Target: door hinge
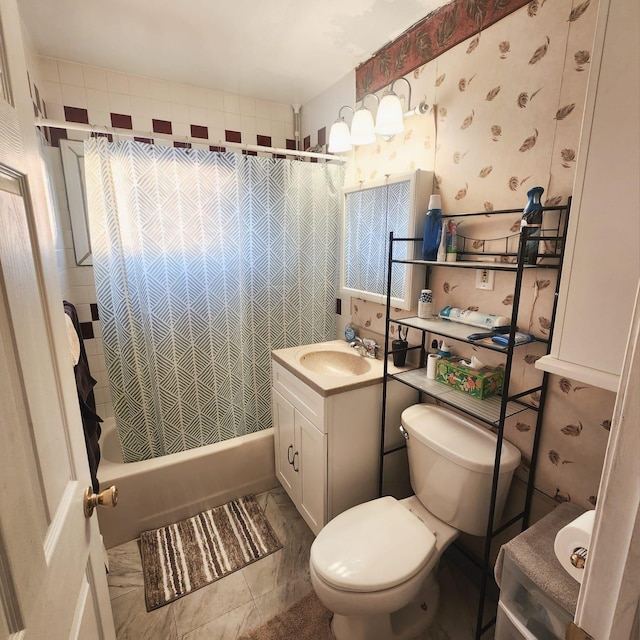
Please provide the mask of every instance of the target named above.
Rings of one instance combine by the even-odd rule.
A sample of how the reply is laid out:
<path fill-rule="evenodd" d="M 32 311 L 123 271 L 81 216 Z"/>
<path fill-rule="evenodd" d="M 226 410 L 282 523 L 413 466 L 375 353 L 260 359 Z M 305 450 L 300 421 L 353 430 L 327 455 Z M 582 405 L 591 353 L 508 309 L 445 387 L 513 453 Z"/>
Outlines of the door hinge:
<path fill-rule="evenodd" d="M 565 640 L 593 640 L 593 638 L 585 631 L 579 627 L 573 622 L 570 622 L 567 626 L 565 633 Z"/>

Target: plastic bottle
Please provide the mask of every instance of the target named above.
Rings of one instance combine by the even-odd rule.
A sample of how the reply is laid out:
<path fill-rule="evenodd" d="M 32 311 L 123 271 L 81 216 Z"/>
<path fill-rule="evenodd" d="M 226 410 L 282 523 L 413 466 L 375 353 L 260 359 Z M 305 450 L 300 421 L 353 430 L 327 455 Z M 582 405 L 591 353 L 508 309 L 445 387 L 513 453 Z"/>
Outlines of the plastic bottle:
<path fill-rule="evenodd" d="M 457 261 L 457 244 L 456 223 L 453 221 L 449 221 L 448 224 L 446 246 L 446 261 L 449 262 Z"/>
<path fill-rule="evenodd" d="M 420 295 L 418 302 L 418 317 L 425 319 L 431 319 L 433 316 L 433 297 L 432 290 L 423 289 Z"/>
<path fill-rule="evenodd" d="M 441 237 L 438 249 L 437 256 L 437 262 L 445 262 L 447 258 L 446 249 L 447 242 L 447 238 L 446 225 L 442 223 L 441 233 Z"/>
<path fill-rule="evenodd" d="M 423 245 L 422 254 L 423 260 L 436 261 L 442 232 L 443 232 L 442 222 L 441 199 L 440 195 L 430 195 L 429 208 L 426 215 L 423 239 Z"/>
<path fill-rule="evenodd" d="M 543 216 L 542 210 L 541 197 L 544 191 L 543 187 L 538 186 L 530 189 L 527 193 L 528 201 L 524 209 L 520 227 L 535 227 L 529 231 L 528 237 L 539 237 Z M 528 240 L 526 244 L 524 262 L 526 264 L 536 264 L 538 251 L 538 240 Z"/>

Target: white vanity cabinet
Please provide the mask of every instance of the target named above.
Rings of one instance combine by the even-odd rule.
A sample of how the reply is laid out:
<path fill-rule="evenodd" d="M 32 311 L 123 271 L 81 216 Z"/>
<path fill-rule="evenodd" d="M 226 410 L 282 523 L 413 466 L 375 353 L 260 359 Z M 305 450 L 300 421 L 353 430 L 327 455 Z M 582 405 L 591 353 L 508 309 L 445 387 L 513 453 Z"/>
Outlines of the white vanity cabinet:
<path fill-rule="evenodd" d="M 276 361 L 272 359 L 272 389 L 273 423 L 275 434 L 276 475 L 312 531 L 317 534 L 328 521 L 350 507 L 378 497 L 379 457 L 382 386 L 382 378 L 364 386 L 332 391 L 330 395 L 324 396 Z M 400 425 L 400 413 L 405 407 L 417 402 L 417 393 L 400 385 L 390 400 L 391 409 Z M 397 466 L 406 474 L 406 465 L 400 461 Z"/>

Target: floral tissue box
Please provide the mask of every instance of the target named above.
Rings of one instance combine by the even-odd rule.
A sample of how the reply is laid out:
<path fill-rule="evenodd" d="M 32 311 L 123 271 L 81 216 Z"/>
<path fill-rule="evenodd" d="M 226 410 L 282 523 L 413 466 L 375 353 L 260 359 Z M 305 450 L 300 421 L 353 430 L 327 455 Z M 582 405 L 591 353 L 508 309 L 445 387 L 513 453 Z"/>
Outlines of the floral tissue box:
<path fill-rule="evenodd" d="M 485 367 L 481 369 L 473 369 L 463 364 L 461 358 L 451 357 L 453 358 L 439 358 L 436 367 L 436 380 L 466 393 L 478 399 L 484 399 L 502 392 L 504 374 L 502 370 Z"/>

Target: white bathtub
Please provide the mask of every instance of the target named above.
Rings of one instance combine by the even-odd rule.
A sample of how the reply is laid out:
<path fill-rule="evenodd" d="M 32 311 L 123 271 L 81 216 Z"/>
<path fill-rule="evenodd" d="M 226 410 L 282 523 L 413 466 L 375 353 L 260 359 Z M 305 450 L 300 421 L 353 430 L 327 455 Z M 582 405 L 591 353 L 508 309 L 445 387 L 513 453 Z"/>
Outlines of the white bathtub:
<path fill-rule="evenodd" d="M 263 492 L 277 486 L 274 464 L 274 437 L 272 428 L 219 443 L 140 462 L 123 463 L 114 419 L 106 419 L 100 441 L 102 458 L 98 471 L 101 489 L 114 485 L 119 489 L 119 503 L 114 509 L 98 508 L 100 527 L 106 547 L 110 548 L 137 538 L 142 531 L 167 525 L 247 494 Z"/>

